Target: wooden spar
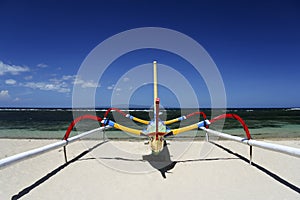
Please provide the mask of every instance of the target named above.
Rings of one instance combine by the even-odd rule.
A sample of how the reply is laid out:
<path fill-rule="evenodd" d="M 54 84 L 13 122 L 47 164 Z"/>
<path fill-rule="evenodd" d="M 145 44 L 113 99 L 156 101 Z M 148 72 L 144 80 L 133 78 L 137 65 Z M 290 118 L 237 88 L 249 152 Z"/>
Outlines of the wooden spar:
<path fill-rule="evenodd" d="M 52 150 L 59 149 L 57 148 L 63 147 L 84 137 L 97 131 L 102 131 L 108 127 L 99 127 L 101 128 L 94 129 L 80 134 L 72 137 L 66 140 L 59 141 L 55 143 L 51 144 L 38 148 L 24 152 L 5 158 L 0 160 L 0 169 L 20 161 L 42 154 Z"/>
<path fill-rule="evenodd" d="M 157 83 L 157 61 L 153 61 L 153 70 L 154 80 L 153 78 L 154 84 L 154 107 L 155 105 L 155 100 L 158 96 Z"/>
<path fill-rule="evenodd" d="M 158 128 L 159 112 L 159 100 L 158 96 L 157 81 L 157 62 L 155 61 L 153 61 L 153 75 L 154 79 L 153 77 L 154 89 L 154 116 L 156 130 L 155 128 L 156 137 L 156 140 L 158 140 Z"/>
<path fill-rule="evenodd" d="M 249 140 L 241 137 L 229 135 L 229 134 L 224 133 L 202 127 L 200 128 L 210 134 L 220 137 L 238 142 L 249 145 L 250 147 L 254 146 L 265 149 L 269 150 L 286 154 L 300 158 L 300 149 L 292 147 L 276 144 L 250 139 Z M 252 151 L 250 148 L 250 163 L 251 161 L 251 157 Z"/>

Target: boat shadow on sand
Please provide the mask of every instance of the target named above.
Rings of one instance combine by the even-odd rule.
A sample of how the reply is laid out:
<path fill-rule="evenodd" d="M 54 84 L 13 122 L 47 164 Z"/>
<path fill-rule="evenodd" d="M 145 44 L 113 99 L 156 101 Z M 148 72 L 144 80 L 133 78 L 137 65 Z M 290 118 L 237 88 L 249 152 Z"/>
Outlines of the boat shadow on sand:
<path fill-rule="evenodd" d="M 240 158 L 234 158 L 230 157 L 226 158 L 212 158 L 194 159 L 175 161 L 171 160 L 171 157 L 169 149 L 167 144 L 166 141 L 165 141 L 163 150 L 158 154 L 153 154 L 143 155 L 141 159 L 136 159 L 121 157 L 109 157 L 89 158 L 80 159 L 83 160 L 91 159 L 110 160 L 114 160 L 128 162 L 147 162 L 155 169 L 159 171 L 164 179 L 168 178 L 167 177 L 166 174 L 168 173 L 172 173 L 171 170 L 175 168 L 176 164 L 181 163 L 191 162 L 212 161 L 223 160 L 238 159 Z"/>
<path fill-rule="evenodd" d="M 166 141 L 165 140 L 163 152 L 161 152 L 157 155 L 152 154 L 143 156 L 143 160 L 149 162 L 150 165 L 154 168 L 158 170 L 161 174 L 163 178 L 166 178 L 166 173 L 171 173 L 170 170 L 172 170 L 175 166 L 175 165 L 179 163 L 194 162 L 211 161 L 226 160 L 235 159 L 239 159 L 237 158 L 230 158 L 232 157 L 224 158 L 211 158 L 195 159 L 183 160 L 177 161 L 173 161 L 172 162 L 171 157 Z"/>
<path fill-rule="evenodd" d="M 161 174 L 163 178 L 166 178 L 166 173 L 167 173 L 174 168 L 177 163 L 176 161 L 172 161 L 170 157 L 171 157 L 170 154 L 166 141 L 165 140 L 163 150 L 157 155 L 152 154 L 148 155 L 143 155 L 143 160 L 147 161 L 152 167 L 158 170 Z"/>
<path fill-rule="evenodd" d="M 102 145 L 108 141 L 104 141 L 83 152 L 71 160 L 60 166 L 38 180 L 34 183 L 20 191 L 20 192 L 12 197 L 13 200 L 18 199 L 29 193 L 31 191 L 39 186 L 71 164 L 80 161 L 86 161 L 94 159 L 111 159 L 127 161 L 138 162 L 143 162 L 147 161 L 154 168 L 158 170 L 161 174 L 163 178 L 166 178 L 166 173 L 170 173 L 169 171 L 173 169 L 179 163 L 193 162 L 214 161 L 235 159 L 239 159 L 248 163 L 250 162 L 247 158 L 224 147 L 219 144 L 212 142 L 211 143 L 217 147 L 225 151 L 230 154 L 235 156 L 234 158 L 230 157 L 224 158 L 216 158 L 196 159 L 177 161 L 172 161 L 170 157 L 170 153 L 167 145 L 165 144 L 162 152 L 158 155 L 145 155 L 140 159 L 130 159 L 118 157 L 111 158 L 105 157 L 107 158 L 92 158 L 94 157 L 86 158 L 82 158 L 87 154 Z M 291 189 L 300 194 L 300 188 L 284 179 L 274 173 L 263 167 L 253 162 L 252 161 L 252 166 L 274 179 L 285 186 Z"/>

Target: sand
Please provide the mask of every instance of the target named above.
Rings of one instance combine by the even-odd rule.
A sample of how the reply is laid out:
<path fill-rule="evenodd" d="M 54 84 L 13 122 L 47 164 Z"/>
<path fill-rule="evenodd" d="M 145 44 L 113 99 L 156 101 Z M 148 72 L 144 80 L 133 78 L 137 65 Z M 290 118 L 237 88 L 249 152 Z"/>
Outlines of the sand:
<path fill-rule="evenodd" d="M 202 141 L 191 142 L 185 141 L 170 141 L 167 149 L 159 156 L 151 156 L 148 146 L 141 142 L 119 141 L 111 141 L 103 143 L 99 141 L 88 141 L 84 140 L 67 145 L 69 162 L 65 164 L 62 150 L 58 149 L 36 157 L 15 164 L 0 170 L 0 199 L 79 199 L 231 199 L 300 199 L 300 159 L 290 156 L 257 148 L 253 148 L 253 166 L 248 163 L 248 146 L 236 142 L 215 140 L 215 144 Z M 0 139 L 1 150 L 0 154 L 1 158 L 55 142 L 55 140 L 28 140 Z M 300 148 L 300 140 L 280 140 L 271 142 Z"/>

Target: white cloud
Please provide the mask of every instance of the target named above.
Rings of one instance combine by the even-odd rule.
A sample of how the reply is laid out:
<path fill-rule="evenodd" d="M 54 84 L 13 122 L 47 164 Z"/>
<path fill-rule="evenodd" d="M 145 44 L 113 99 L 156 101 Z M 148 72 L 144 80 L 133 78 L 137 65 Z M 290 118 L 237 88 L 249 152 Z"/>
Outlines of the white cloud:
<path fill-rule="evenodd" d="M 126 77 L 125 78 L 124 76 L 123 81 L 126 82 L 130 81 L 130 78 Z"/>
<path fill-rule="evenodd" d="M 92 81 L 86 81 L 88 82 L 84 82 L 81 86 L 83 88 L 94 88 L 99 87 L 98 83 L 96 83 Z"/>
<path fill-rule="evenodd" d="M 92 80 L 83 80 L 79 77 L 77 76 L 74 81 L 73 83 L 74 85 L 78 85 L 83 88 L 95 88 L 100 87 L 100 85 Z"/>
<path fill-rule="evenodd" d="M 27 76 L 23 78 L 26 80 L 32 80 L 33 78 L 33 76 Z"/>
<path fill-rule="evenodd" d="M 17 102 L 21 100 L 21 99 L 17 97 L 12 101 Z"/>
<path fill-rule="evenodd" d="M 61 93 L 67 93 L 71 92 L 71 89 L 69 88 L 59 88 L 57 91 Z"/>
<path fill-rule="evenodd" d="M 48 67 L 48 65 L 43 63 L 41 63 L 36 66 L 40 68 L 44 68 Z"/>
<path fill-rule="evenodd" d="M 85 81 L 81 79 L 81 78 L 75 75 L 63 75 L 62 77 L 58 78 L 52 78 L 47 81 L 36 82 L 32 81 L 20 84 L 21 86 L 26 87 L 33 89 L 37 89 L 45 91 L 53 91 L 63 93 L 70 93 L 72 85 L 76 85 L 82 88 L 94 88 L 99 87 L 101 86 L 97 83 L 91 80 Z M 32 79 L 32 77 L 28 77 L 27 79 Z"/>
<path fill-rule="evenodd" d="M 8 90 L 1 90 L 0 93 L 0 100 L 2 100 L 10 98 L 10 96 Z"/>
<path fill-rule="evenodd" d="M 24 87 L 28 87 L 34 89 L 38 89 L 46 91 L 56 91 L 62 93 L 67 93 L 71 91 L 70 88 L 68 88 L 66 84 L 62 83 L 46 82 L 28 82 L 23 85 Z"/>
<path fill-rule="evenodd" d="M 4 82 L 8 85 L 15 85 L 16 84 L 16 80 L 12 79 L 8 79 Z"/>
<path fill-rule="evenodd" d="M 107 87 L 108 90 L 113 90 L 117 92 L 119 92 L 123 90 L 119 87 L 115 87 L 115 84 L 113 84 Z"/>
<path fill-rule="evenodd" d="M 73 80 L 77 77 L 74 75 L 63 75 L 62 78 L 62 80 Z"/>
<path fill-rule="evenodd" d="M 17 75 L 21 73 L 21 72 L 25 72 L 29 71 L 29 68 L 27 67 L 6 64 L 1 61 L 0 62 L 0 75 L 5 75 L 3 74 L 9 73 L 13 75 Z"/>
<path fill-rule="evenodd" d="M 115 86 L 114 84 L 107 87 L 108 90 L 113 90 Z"/>
<path fill-rule="evenodd" d="M 38 89 L 46 91 L 54 91 L 62 93 L 67 93 L 71 92 L 71 85 L 73 84 L 76 77 L 77 76 L 71 75 L 64 75 L 60 78 L 52 78 L 48 80 L 50 81 L 40 82 L 28 82 L 24 84 L 22 85 L 33 89 Z M 84 86 L 85 83 L 83 82 L 79 84 L 81 84 Z"/>

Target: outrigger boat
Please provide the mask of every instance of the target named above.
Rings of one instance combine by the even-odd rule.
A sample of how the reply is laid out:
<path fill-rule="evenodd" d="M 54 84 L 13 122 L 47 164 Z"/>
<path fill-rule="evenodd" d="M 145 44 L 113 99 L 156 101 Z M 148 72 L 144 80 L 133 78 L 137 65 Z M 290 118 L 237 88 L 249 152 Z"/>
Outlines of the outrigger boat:
<path fill-rule="evenodd" d="M 90 115 L 85 115 L 78 117 L 71 122 L 63 138 L 63 140 L 55 143 L 5 158 L 0 161 L 0 168 L 4 167 L 19 161 L 44 153 L 48 151 L 62 147 L 64 148 L 65 159 L 67 163 L 66 146 L 70 143 L 76 141 L 93 133 L 104 130 L 111 127 L 143 137 L 147 137 L 153 154 L 157 155 L 163 150 L 166 143 L 165 139 L 170 136 L 174 136 L 193 130 L 199 129 L 205 131 L 207 140 L 209 140 L 208 134 L 249 145 L 250 149 L 250 165 L 252 160 L 252 147 L 254 146 L 286 154 L 293 156 L 300 157 L 300 149 L 276 144 L 253 140 L 246 124 L 241 117 L 235 114 L 226 113 L 213 118 L 213 119 L 208 120 L 205 113 L 200 111 L 198 112 L 194 112 L 188 115 L 165 121 L 162 121 L 159 117 L 160 100 L 158 96 L 157 77 L 157 62 L 153 61 L 154 93 L 154 115 L 153 120 L 149 121 L 142 119 L 136 117 L 125 113 L 121 110 L 117 108 L 111 108 L 107 110 L 102 118 L 98 116 Z M 238 121 L 243 127 L 246 136 L 245 138 L 234 136 L 210 129 L 209 126 L 213 123 L 221 119 L 225 119 L 226 118 L 232 118 Z M 142 124 L 146 125 L 146 129 L 142 130 L 134 129 L 118 123 L 108 118 L 108 114 L 113 110 L 116 111 L 125 117 Z M 80 121 L 86 119 L 98 121 L 101 125 L 99 128 L 79 134 L 70 138 L 70 134 L 76 124 Z M 196 115 L 202 116 L 203 120 L 193 124 L 175 129 L 170 129 L 168 125 L 185 120 Z"/>
<path fill-rule="evenodd" d="M 81 116 L 75 119 L 70 125 L 65 135 L 64 140 L 67 140 L 76 123 L 84 119 L 88 119 L 95 120 L 99 121 L 104 126 L 112 127 L 117 129 L 137 135 L 143 137 L 148 137 L 150 146 L 153 154 L 158 154 L 162 151 L 165 144 L 165 139 L 170 136 L 174 136 L 192 130 L 204 128 L 208 128 L 210 124 L 218 120 L 225 118 L 233 118 L 239 121 L 242 125 L 246 134 L 247 140 L 252 139 L 248 128 L 244 121 L 236 114 L 224 114 L 214 118 L 212 120 L 208 120 L 204 112 L 194 112 L 188 115 L 165 121 L 163 121 L 159 118 L 160 100 L 158 96 L 157 69 L 157 63 L 155 60 L 153 63 L 153 75 L 154 79 L 153 81 L 154 89 L 153 87 L 154 95 L 154 115 L 153 120 L 149 121 L 142 119 L 136 117 L 125 113 L 117 108 L 111 108 L 107 110 L 102 118 L 97 116 L 87 115 Z M 127 127 L 111 120 L 107 118 L 108 114 L 112 110 L 116 111 L 122 115 L 136 122 L 147 125 L 146 129 L 142 130 L 139 130 Z M 168 125 L 185 120 L 196 115 L 201 115 L 203 118 L 203 120 L 194 124 L 188 126 L 175 129 L 171 129 L 166 125 Z"/>

